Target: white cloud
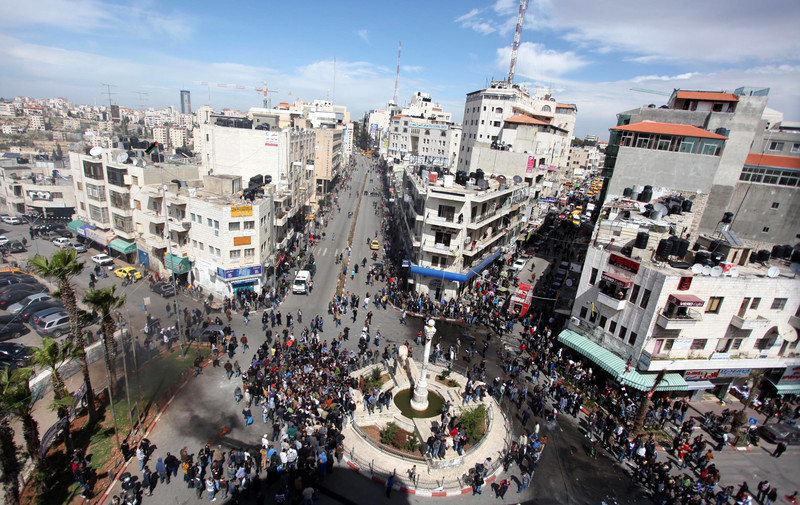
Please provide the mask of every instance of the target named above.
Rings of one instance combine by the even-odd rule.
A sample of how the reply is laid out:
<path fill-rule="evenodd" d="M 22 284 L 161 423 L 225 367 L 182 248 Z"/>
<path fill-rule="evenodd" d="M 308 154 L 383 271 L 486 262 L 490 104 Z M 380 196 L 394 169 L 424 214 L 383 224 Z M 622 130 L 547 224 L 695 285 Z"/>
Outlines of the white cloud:
<path fill-rule="evenodd" d="M 479 15 L 482 10 L 475 8 L 453 20 L 457 23 L 460 23 L 463 28 L 468 28 L 484 35 L 497 31 L 495 27 L 481 17 Z"/>
<path fill-rule="evenodd" d="M 495 12 L 499 15 L 503 15 L 514 14 L 518 12 L 519 2 L 512 0 L 496 0 L 492 7 Z"/>
<path fill-rule="evenodd" d="M 520 43 L 516 69 L 516 74 L 530 78 L 547 80 L 559 77 L 581 68 L 588 64 L 587 60 L 571 51 L 563 52 L 547 49 L 544 45 L 527 42 Z M 503 69 L 507 69 L 510 63 L 511 47 L 497 48 L 496 67 Z"/>
<path fill-rule="evenodd" d="M 365 43 L 370 44 L 370 42 L 367 29 L 361 29 L 356 32 L 356 35 L 362 39 Z"/>
<path fill-rule="evenodd" d="M 632 82 L 636 83 L 640 83 L 648 81 L 664 81 L 683 80 L 692 78 L 694 76 L 699 75 L 698 73 L 688 72 L 673 76 L 663 75 L 652 75 L 638 76 L 631 79 Z"/>
<path fill-rule="evenodd" d="M 422 71 L 424 67 L 417 65 L 401 65 L 401 72 L 406 73 L 417 73 Z"/>
<path fill-rule="evenodd" d="M 465 14 L 461 16 L 456 18 L 454 21 L 457 23 L 462 23 L 470 20 L 476 16 L 480 11 L 479 9 L 475 8 Z"/>

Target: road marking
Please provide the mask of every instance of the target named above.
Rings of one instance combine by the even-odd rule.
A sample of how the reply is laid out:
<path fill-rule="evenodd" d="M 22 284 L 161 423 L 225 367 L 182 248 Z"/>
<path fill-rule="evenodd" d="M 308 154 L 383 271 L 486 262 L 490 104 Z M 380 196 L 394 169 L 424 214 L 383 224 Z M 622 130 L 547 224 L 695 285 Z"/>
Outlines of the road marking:
<path fill-rule="evenodd" d="M 322 256 L 325 256 L 327 252 L 327 250 L 329 249 L 325 248 L 322 253 Z"/>

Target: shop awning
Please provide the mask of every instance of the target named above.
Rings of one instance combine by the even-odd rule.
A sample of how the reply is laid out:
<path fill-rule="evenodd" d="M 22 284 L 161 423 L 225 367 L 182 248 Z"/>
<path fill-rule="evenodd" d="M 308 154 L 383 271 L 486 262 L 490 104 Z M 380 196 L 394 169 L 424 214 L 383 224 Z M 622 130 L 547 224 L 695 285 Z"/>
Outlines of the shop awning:
<path fill-rule="evenodd" d="M 670 294 L 667 301 L 679 307 L 700 307 L 704 306 L 705 302 L 697 296 L 685 293 L 680 294 Z"/>
<path fill-rule="evenodd" d="M 135 243 L 132 243 L 119 238 L 114 238 L 109 244 L 109 248 L 113 249 L 123 254 L 128 254 L 136 252 L 137 248 Z"/>
<path fill-rule="evenodd" d="M 178 274 L 188 273 L 191 268 L 191 263 L 188 258 L 175 256 L 168 253 L 165 256 L 165 267 L 175 273 Z"/>
<path fill-rule="evenodd" d="M 603 272 L 601 278 L 606 281 L 612 284 L 623 288 L 627 288 L 633 286 L 633 281 L 632 280 L 612 272 Z"/>
<path fill-rule="evenodd" d="M 689 391 L 698 390 L 703 390 L 712 389 L 716 386 L 712 382 L 705 380 L 701 380 L 697 381 L 688 381 L 687 383 Z"/>
<path fill-rule="evenodd" d="M 88 224 L 80 220 L 73 220 L 66 226 L 69 228 L 74 232 L 77 234 L 79 229 L 83 226 L 85 226 Z"/>
<path fill-rule="evenodd" d="M 800 394 L 800 384 L 780 384 L 779 381 L 777 383 L 772 380 L 768 378 L 766 379 L 773 385 L 776 390 L 777 394 L 783 395 L 784 394 Z"/>
<path fill-rule="evenodd" d="M 636 370 L 634 365 L 628 365 L 623 359 L 584 336 L 571 330 L 563 330 L 557 338 L 560 342 L 584 355 L 606 371 L 621 384 L 643 391 L 649 391 L 654 384 L 657 374 L 653 373 L 641 373 Z M 678 373 L 667 373 L 657 387 L 655 391 L 688 391 L 688 383 Z"/>

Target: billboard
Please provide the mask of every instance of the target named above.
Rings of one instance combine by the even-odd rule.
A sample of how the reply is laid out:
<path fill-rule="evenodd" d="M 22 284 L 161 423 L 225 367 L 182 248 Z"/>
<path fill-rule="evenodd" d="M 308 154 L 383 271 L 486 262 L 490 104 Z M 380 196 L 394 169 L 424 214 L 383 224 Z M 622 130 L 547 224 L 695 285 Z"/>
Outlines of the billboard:
<path fill-rule="evenodd" d="M 279 139 L 279 132 L 265 132 L 265 146 L 272 147 L 277 147 Z"/>
<path fill-rule="evenodd" d="M 249 217 L 253 215 L 253 210 L 252 206 L 235 206 L 231 208 L 231 217 Z"/>
<path fill-rule="evenodd" d="M 529 156 L 527 161 L 526 172 L 527 173 L 532 173 L 534 169 L 535 164 L 535 160 L 534 156 Z"/>

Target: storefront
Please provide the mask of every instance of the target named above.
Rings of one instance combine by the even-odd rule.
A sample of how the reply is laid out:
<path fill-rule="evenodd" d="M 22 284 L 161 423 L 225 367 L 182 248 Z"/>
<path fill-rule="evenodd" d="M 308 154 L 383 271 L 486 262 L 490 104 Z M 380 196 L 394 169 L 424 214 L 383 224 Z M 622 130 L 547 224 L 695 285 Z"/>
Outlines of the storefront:
<path fill-rule="evenodd" d="M 185 285 L 191 282 L 188 275 L 191 270 L 191 261 L 186 257 L 181 257 L 167 253 L 166 252 L 164 259 L 165 268 L 173 273 L 178 282 Z"/>
<path fill-rule="evenodd" d="M 259 291 L 261 286 L 262 266 L 258 265 L 254 266 L 235 269 L 227 269 L 217 268 L 217 277 L 225 281 L 227 285 L 226 293 L 236 295 L 239 291 L 246 290 Z"/>
<path fill-rule="evenodd" d="M 108 252 L 108 245 L 113 237 L 113 232 L 100 229 L 91 225 L 85 224 L 78 229 L 78 235 L 85 238 L 87 242 L 92 242 L 95 247 L 106 253 Z"/>
<path fill-rule="evenodd" d="M 129 242 L 121 238 L 114 238 L 108 243 L 109 254 L 114 257 L 118 257 L 130 264 L 135 263 L 137 247 L 135 243 Z"/>

